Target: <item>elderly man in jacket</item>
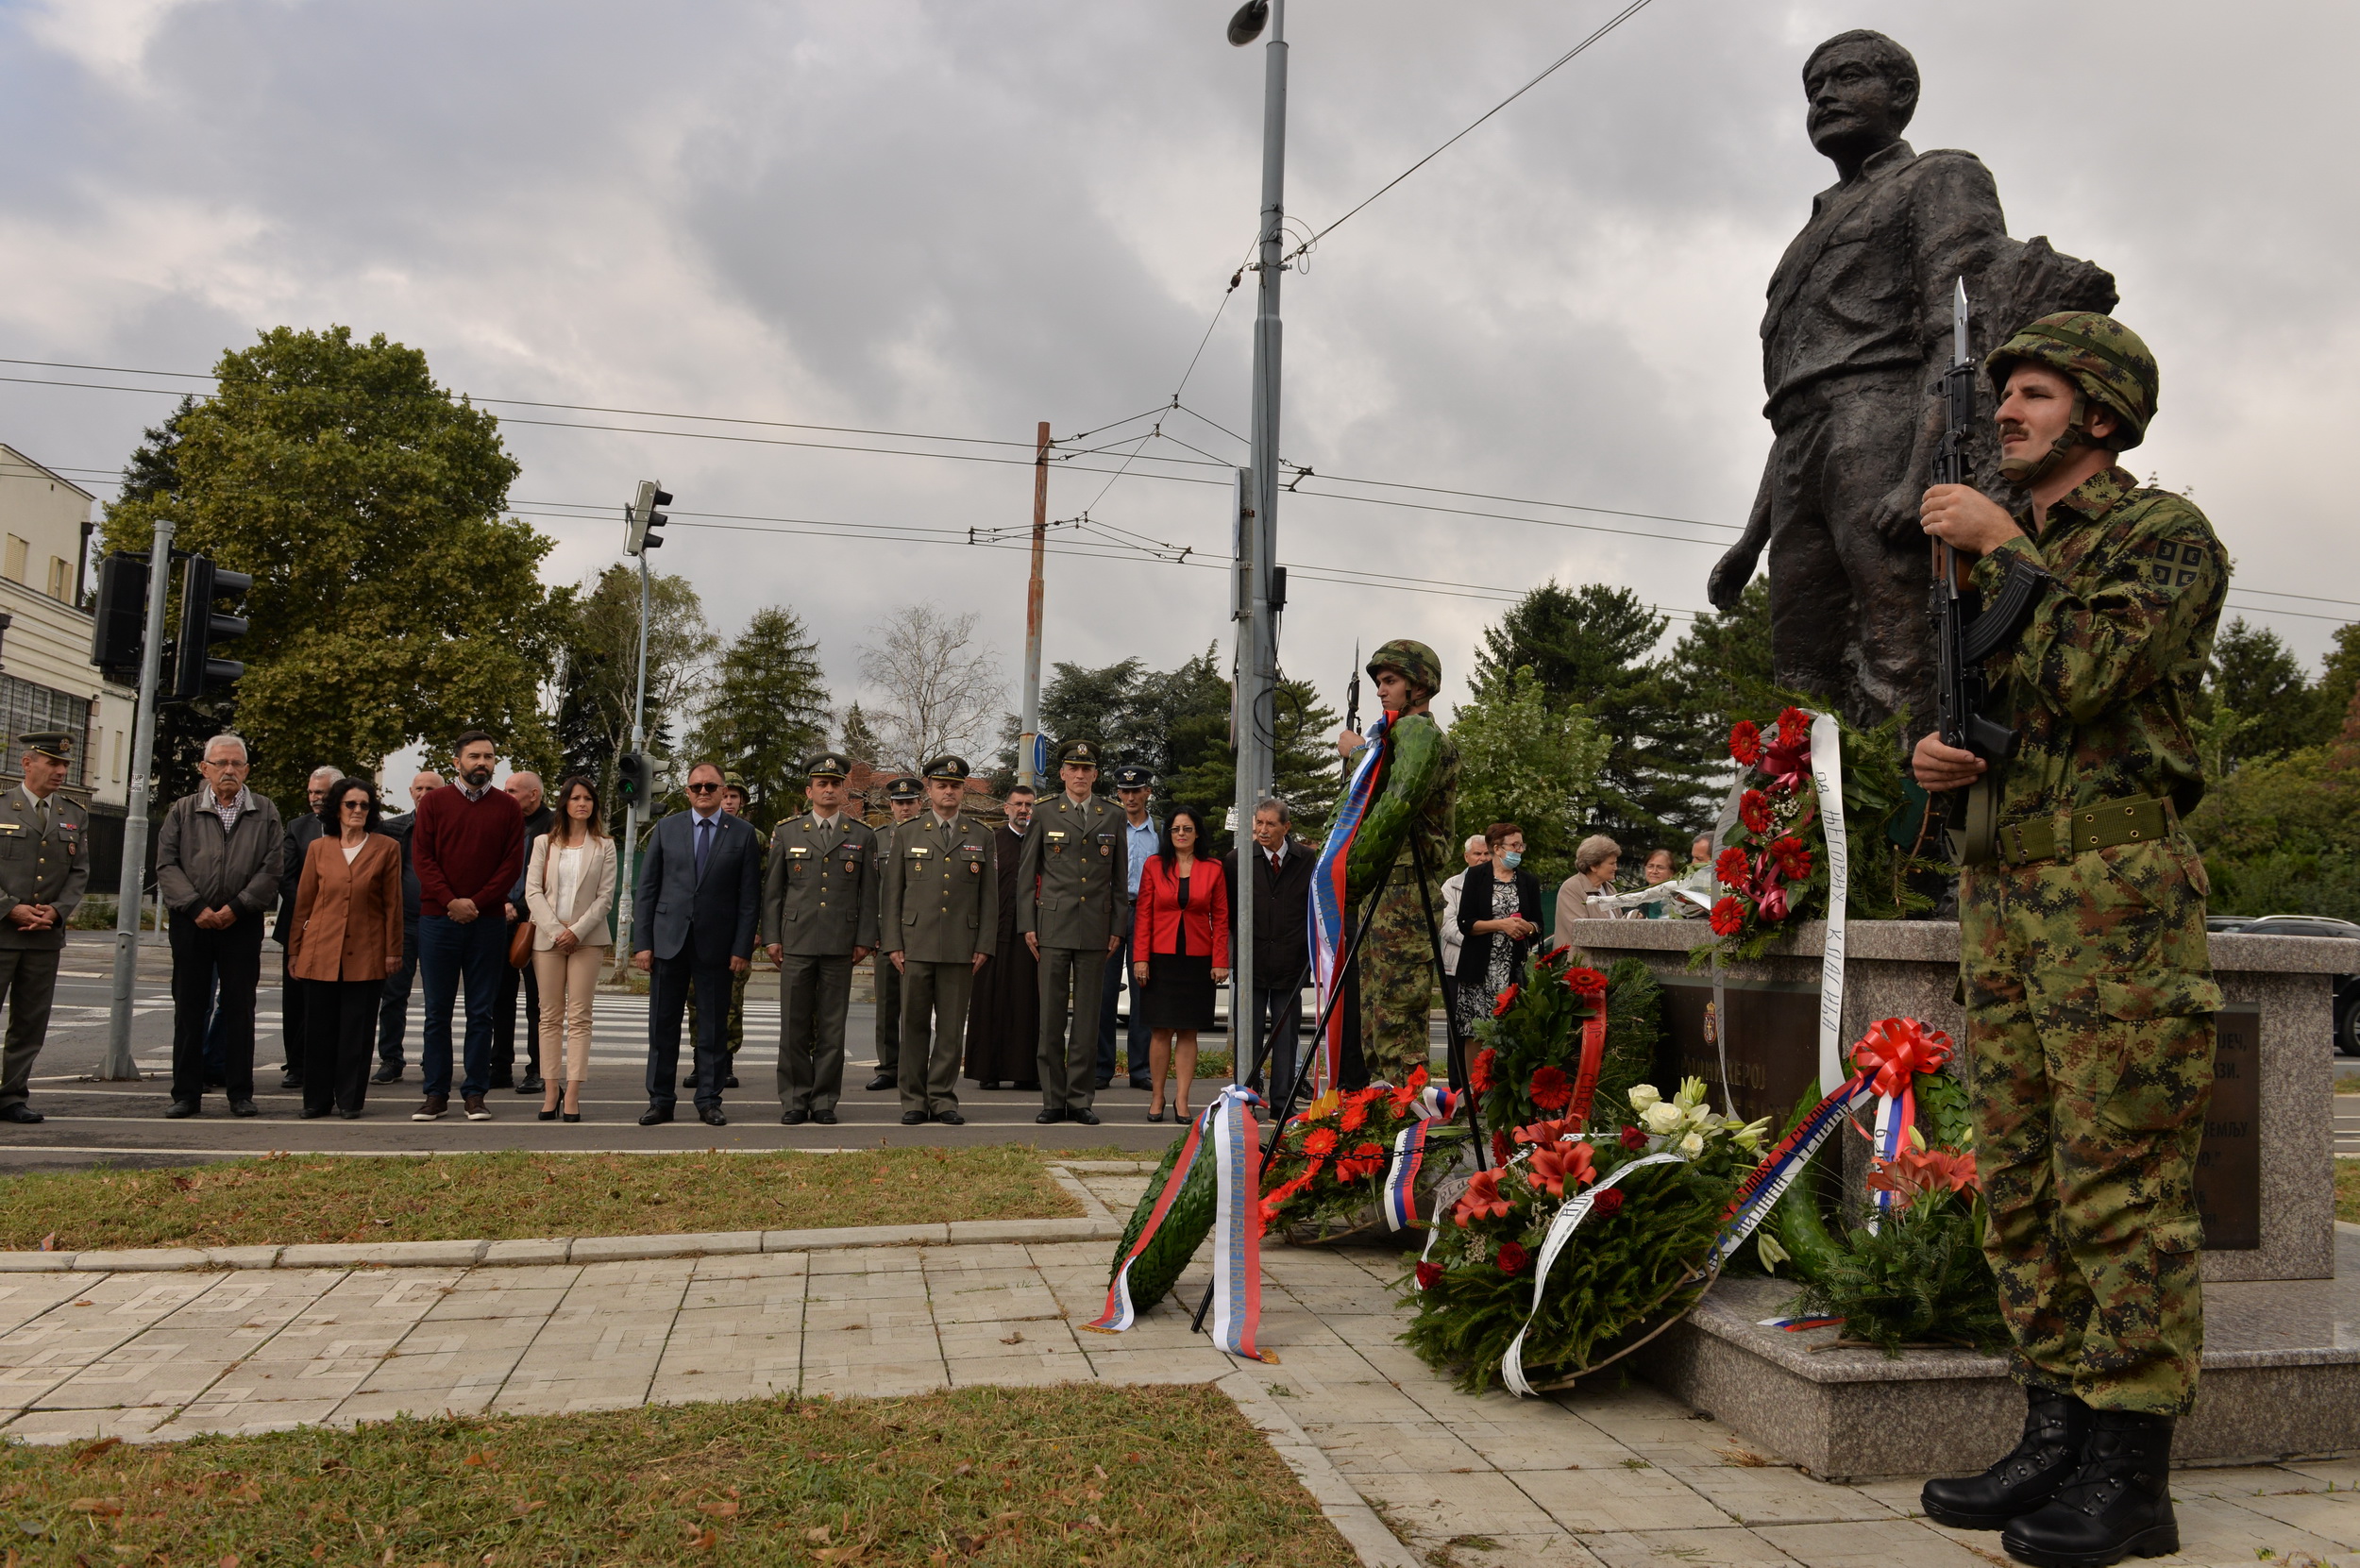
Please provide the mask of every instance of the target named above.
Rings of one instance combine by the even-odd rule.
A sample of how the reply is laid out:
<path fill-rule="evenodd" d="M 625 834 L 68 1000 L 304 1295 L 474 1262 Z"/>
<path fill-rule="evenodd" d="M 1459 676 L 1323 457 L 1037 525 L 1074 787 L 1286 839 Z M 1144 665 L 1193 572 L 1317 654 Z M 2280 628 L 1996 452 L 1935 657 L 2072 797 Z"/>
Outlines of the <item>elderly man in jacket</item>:
<path fill-rule="evenodd" d="M 172 1100 L 164 1115 L 179 1119 L 198 1114 L 204 1084 L 204 1039 L 218 983 L 218 1004 L 226 1030 L 225 1090 L 233 1115 L 252 1117 L 255 1008 L 265 919 L 278 901 L 286 835 L 276 805 L 245 786 L 250 765 L 244 740 L 231 733 L 210 740 L 199 767 L 205 782 L 198 791 L 168 807 L 158 836 L 158 887 L 169 911 L 175 1008 Z"/>

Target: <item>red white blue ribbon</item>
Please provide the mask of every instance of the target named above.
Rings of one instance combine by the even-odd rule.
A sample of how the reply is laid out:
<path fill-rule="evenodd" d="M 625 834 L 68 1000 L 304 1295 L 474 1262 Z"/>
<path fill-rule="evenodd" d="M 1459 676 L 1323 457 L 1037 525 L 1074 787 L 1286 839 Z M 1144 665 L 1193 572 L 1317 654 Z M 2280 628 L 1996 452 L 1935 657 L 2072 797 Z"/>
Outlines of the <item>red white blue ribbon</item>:
<path fill-rule="evenodd" d="M 1206 1117 L 1191 1124 L 1163 1189 L 1146 1222 L 1115 1273 L 1103 1315 L 1083 1327 L 1096 1332 L 1120 1333 L 1133 1327 L 1136 1316 L 1128 1287 L 1128 1274 L 1134 1263 L 1158 1233 L 1185 1183 L 1202 1148 L 1204 1129 L 1212 1108 L 1208 1105 Z"/>
<path fill-rule="evenodd" d="M 1211 1333 L 1216 1344 L 1232 1355 L 1257 1360 L 1276 1360 L 1257 1349 L 1254 1341 L 1260 1315 L 1260 1133 L 1254 1108 L 1263 1104 L 1256 1094 L 1234 1083 L 1222 1089 L 1205 1114 L 1205 1122 L 1211 1130 L 1219 1193 L 1213 1236 L 1214 1291 Z"/>
<path fill-rule="evenodd" d="M 1870 1076 L 1878 1101 L 1872 1147 L 1879 1161 L 1890 1163 L 1900 1155 L 1915 1119 L 1913 1086 L 1916 1073 L 1937 1071 L 1952 1053 L 1952 1042 L 1947 1036 L 1912 1018 L 1889 1018 L 1873 1022 L 1852 1051 L 1852 1062 L 1863 1074 Z M 1872 1234 L 1877 1230 L 1879 1214 L 1890 1211 L 1901 1195 L 1890 1190 L 1872 1190 L 1872 1206 L 1865 1223 Z"/>
<path fill-rule="evenodd" d="M 1863 1070 L 1826 1097 L 1771 1150 L 1739 1187 L 1724 1215 L 1723 1227 L 1706 1259 L 1706 1272 L 1714 1273 L 1769 1215 L 1814 1151 L 1840 1127 L 1851 1111 L 1874 1095 L 1873 1075 Z"/>
<path fill-rule="evenodd" d="M 1455 1091 L 1429 1084 L 1412 1104 L 1411 1110 L 1417 1120 L 1397 1134 L 1380 1204 L 1390 1231 L 1416 1228 L 1415 1182 L 1424 1154 L 1428 1133 L 1437 1122 L 1448 1122 L 1458 1106 L 1458 1096 Z"/>
<path fill-rule="evenodd" d="M 1566 1203 L 1554 1217 L 1537 1257 L 1531 1308 L 1525 1323 L 1504 1355 L 1500 1367 L 1503 1385 L 1519 1397 L 1533 1397 L 1537 1393 L 1525 1375 L 1521 1352 L 1527 1332 L 1541 1307 L 1548 1273 L 1576 1228 L 1593 1210 L 1597 1195 L 1614 1187 L 1633 1172 L 1651 1166 L 1684 1162 L 1685 1156 L 1668 1150 L 1644 1155 L 1618 1167 Z"/>
<path fill-rule="evenodd" d="M 1317 1048 L 1321 1070 L 1314 1087 L 1314 1096 L 1339 1082 L 1343 1020 L 1330 1005 L 1331 996 L 1340 984 L 1344 944 L 1348 941 L 1346 894 L 1350 854 L 1354 840 L 1381 785 L 1387 749 L 1384 742 L 1393 716 L 1385 712 L 1371 725 L 1311 878 L 1309 928 L 1316 994 L 1322 1016 L 1329 1020 Z"/>

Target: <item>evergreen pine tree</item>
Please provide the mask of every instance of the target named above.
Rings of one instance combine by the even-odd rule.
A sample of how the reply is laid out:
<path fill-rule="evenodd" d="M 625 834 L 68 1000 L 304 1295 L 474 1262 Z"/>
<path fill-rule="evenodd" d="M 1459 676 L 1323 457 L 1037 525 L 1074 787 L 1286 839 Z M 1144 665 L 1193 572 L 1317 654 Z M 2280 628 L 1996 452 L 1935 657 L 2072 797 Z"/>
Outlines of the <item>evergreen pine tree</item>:
<path fill-rule="evenodd" d="M 725 770 L 738 773 L 748 789 L 748 818 L 766 832 L 781 818 L 801 809 L 806 758 L 825 742 L 829 705 L 816 643 L 791 608 L 770 607 L 756 612 L 740 636 L 722 653 L 716 681 L 689 741 L 691 758 L 717 758 Z"/>

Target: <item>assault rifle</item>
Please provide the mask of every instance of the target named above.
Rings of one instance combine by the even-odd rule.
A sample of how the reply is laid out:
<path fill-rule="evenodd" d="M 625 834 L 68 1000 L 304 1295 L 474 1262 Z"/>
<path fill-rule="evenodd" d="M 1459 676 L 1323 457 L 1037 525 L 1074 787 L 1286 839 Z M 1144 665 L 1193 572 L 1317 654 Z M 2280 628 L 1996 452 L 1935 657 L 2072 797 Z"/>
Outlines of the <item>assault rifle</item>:
<path fill-rule="evenodd" d="M 1359 711 L 1362 669 L 1357 642 L 1353 666 L 1348 683 L 1346 698 L 1347 709 L 1344 723 L 1344 729 L 1357 733 L 1359 730 Z"/>
<path fill-rule="evenodd" d="M 1997 847 L 1999 766 L 2014 751 L 2021 733 L 1986 717 L 1981 710 L 1988 695 L 1982 662 L 2015 636 L 2047 583 L 2047 575 L 2024 561 L 2014 562 L 1998 599 L 1986 609 L 1978 591 L 1960 587 L 1957 555 L 1948 542 L 1935 539 L 1930 610 L 1937 660 L 1937 730 L 1942 742 L 1983 757 L 1988 767 L 1951 811 L 1950 849 L 1959 865 L 1989 863 Z M 1933 462 L 1932 484 L 1969 484 L 1972 477 L 1966 447 L 1975 414 L 1975 364 L 1968 346 L 1969 304 L 1962 277 L 1955 284 L 1953 312 L 1953 362 L 1935 389 L 1945 400 L 1945 430 Z"/>

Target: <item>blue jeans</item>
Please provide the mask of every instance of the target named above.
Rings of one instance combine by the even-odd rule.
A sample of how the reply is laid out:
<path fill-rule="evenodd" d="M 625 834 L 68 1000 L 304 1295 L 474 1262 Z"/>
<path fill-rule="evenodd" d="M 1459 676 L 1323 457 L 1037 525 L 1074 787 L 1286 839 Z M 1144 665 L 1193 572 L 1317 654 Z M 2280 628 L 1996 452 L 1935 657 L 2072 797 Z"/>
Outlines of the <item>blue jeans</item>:
<path fill-rule="evenodd" d="M 1116 1038 L 1119 999 L 1125 985 L 1132 986 L 1132 1015 L 1126 1030 L 1127 1076 L 1134 1087 L 1147 1087 L 1149 1065 L 1149 1039 L 1152 1032 L 1143 1026 L 1137 986 L 1131 974 L 1131 936 L 1126 921 L 1121 946 L 1108 956 L 1103 985 L 1102 1005 L 1096 1070 L 1098 1079 L 1109 1082 L 1116 1076 Z"/>
<path fill-rule="evenodd" d="M 496 1009 L 506 964 L 507 928 L 503 919 L 480 918 L 464 924 L 444 917 L 425 917 L 419 921 L 418 966 L 424 999 L 421 1054 L 425 1095 L 448 1098 L 451 1081 L 451 1025 L 453 1003 L 464 984 L 466 1012 L 461 1097 L 481 1096 L 487 1089 Z"/>

